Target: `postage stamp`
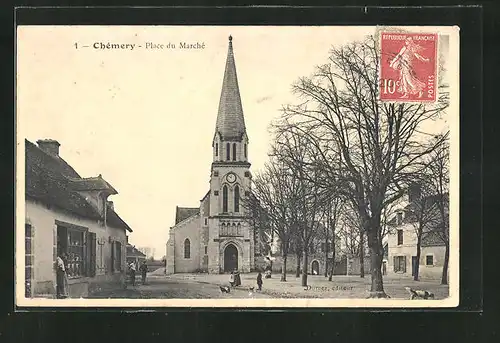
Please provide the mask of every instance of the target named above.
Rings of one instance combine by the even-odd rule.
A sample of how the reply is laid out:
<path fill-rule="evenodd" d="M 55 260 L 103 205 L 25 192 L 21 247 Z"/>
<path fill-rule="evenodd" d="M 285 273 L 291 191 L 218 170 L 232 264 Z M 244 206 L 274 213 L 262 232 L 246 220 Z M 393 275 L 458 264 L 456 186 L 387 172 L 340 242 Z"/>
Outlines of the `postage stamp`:
<path fill-rule="evenodd" d="M 459 294 L 458 189 L 459 180 L 458 27 L 401 27 L 397 29 L 371 26 L 288 26 L 19 26 L 17 30 L 16 127 L 17 146 L 16 209 L 16 306 L 155 307 L 457 307 Z"/>
<path fill-rule="evenodd" d="M 416 33 L 388 32 L 382 32 L 380 36 L 381 38 L 380 69 L 380 82 L 379 89 L 380 99 L 385 101 L 422 102 L 422 101 L 431 102 L 436 100 L 437 86 L 437 52 L 438 34 Z"/>

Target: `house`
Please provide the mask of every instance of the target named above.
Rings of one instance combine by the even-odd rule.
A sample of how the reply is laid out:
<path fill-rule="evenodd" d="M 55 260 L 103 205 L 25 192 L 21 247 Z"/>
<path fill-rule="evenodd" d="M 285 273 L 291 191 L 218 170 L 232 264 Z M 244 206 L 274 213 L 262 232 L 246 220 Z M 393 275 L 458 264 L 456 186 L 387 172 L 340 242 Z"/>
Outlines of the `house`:
<path fill-rule="evenodd" d="M 176 207 L 175 224 L 169 230 L 169 238 L 166 245 L 166 274 L 195 272 L 226 273 L 236 270 L 248 272 L 255 268 L 255 243 L 254 230 L 247 220 L 248 214 L 242 203 L 250 193 L 251 177 L 248 150 L 248 139 L 239 89 L 231 35 L 230 37 L 221 93 L 212 143 L 212 162 L 210 168 L 210 177 L 209 188 L 196 207 Z"/>
<path fill-rule="evenodd" d="M 446 248 L 442 234 L 448 235 L 449 225 L 442 225 L 441 217 L 437 212 L 437 196 L 433 195 L 421 196 L 420 189 L 410 193 L 400 204 L 388 224 L 387 248 L 388 252 L 387 263 L 387 274 L 413 276 L 416 270 L 417 262 L 419 267 L 419 278 L 430 279 L 441 279 Z M 417 261 L 417 229 L 419 222 L 424 223 L 421 238 L 421 252 L 419 261 Z M 421 219 L 422 215 L 419 216 L 417 212 L 420 207 L 425 205 L 426 217 L 433 219 L 425 222 Z M 437 226 L 446 228 L 446 232 L 441 232 L 435 228 Z M 448 207 L 447 195 L 446 196 L 445 206 L 446 216 L 448 213 Z"/>
<path fill-rule="evenodd" d="M 115 212 L 113 202 L 108 200 L 109 196 L 119 194 L 101 175 L 83 179 L 59 154 L 60 143 L 54 140 L 37 140 L 38 146 L 25 139 L 25 273 L 26 297 L 54 297 L 56 286 L 56 277 L 55 264 L 58 253 L 66 253 L 68 257 L 67 271 L 70 297 L 83 297 L 100 284 L 119 282 L 125 269 L 125 258 L 126 232 L 133 231 L 122 218 Z"/>
<path fill-rule="evenodd" d="M 141 251 L 133 245 L 129 243 L 128 239 L 128 235 L 127 237 L 126 252 L 126 257 L 127 265 L 131 263 L 132 262 L 134 262 L 137 267 L 138 268 L 141 264 L 141 263 L 147 259 L 147 258 L 146 254 Z"/>

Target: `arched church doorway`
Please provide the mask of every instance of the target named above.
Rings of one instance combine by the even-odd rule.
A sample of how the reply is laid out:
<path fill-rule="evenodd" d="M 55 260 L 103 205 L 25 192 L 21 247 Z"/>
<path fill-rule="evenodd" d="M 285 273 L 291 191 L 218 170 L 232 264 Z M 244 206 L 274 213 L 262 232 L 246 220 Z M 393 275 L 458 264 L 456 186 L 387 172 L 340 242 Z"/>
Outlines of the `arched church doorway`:
<path fill-rule="evenodd" d="M 224 272 L 230 272 L 238 269 L 238 251 L 236 247 L 232 244 L 230 244 L 225 248 L 224 253 Z"/>
<path fill-rule="evenodd" d="M 312 268 L 312 275 L 319 275 L 319 262 L 316 260 L 315 259 L 312 263 L 311 270 Z"/>

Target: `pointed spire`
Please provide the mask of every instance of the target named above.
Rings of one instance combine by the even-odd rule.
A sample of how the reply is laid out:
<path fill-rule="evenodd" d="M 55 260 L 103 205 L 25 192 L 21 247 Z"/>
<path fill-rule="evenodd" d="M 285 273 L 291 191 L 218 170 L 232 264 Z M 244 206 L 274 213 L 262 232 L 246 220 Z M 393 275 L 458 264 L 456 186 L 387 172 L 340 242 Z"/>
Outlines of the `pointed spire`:
<path fill-rule="evenodd" d="M 229 36 L 229 45 L 220 99 L 216 127 L 216 133 L 221 134 L 224 140 L 240 140 L 242 135 L 246 131 L 242 106 L 239 90 L 232 43 L 232 36 Z"/>

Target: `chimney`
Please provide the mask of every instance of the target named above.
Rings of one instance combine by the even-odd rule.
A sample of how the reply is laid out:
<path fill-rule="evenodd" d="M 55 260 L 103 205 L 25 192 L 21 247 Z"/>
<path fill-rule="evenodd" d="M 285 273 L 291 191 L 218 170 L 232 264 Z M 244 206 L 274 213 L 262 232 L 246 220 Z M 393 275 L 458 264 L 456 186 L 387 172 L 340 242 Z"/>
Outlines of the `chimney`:
<path fill-rule="evenodd" d="M 107 203 L 109 208 L 114 211 L 114 203 L 113 201 L 109 201 L 108 199 Z"/>
<path fill-rule="evenodd" d="M 58 141 L 51 139 L 41 139 L 37 141 L 37 143 L 40 149 L 41 149 L 47 153 L 54 156 L 59 156 L 59 150 L 60 144 Z"/>

